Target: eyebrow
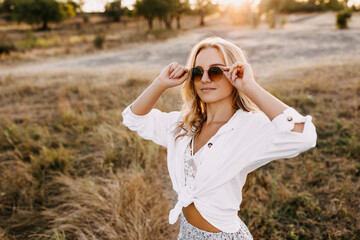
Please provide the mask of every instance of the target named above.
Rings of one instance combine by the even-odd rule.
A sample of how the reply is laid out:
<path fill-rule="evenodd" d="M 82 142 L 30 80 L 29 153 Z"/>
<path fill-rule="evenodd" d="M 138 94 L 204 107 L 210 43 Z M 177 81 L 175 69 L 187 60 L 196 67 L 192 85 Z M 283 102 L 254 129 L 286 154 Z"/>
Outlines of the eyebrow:
<path fill-rule="evenodd" d="M 216 64 L 211 64 L 210 67 L 213 66 L 220 65 L 225 66 L 227 66 L 221 63 L 214 63 Z M 198 67 L 202 68 L 202 67 L 197 65 L 196 67 Z"/>

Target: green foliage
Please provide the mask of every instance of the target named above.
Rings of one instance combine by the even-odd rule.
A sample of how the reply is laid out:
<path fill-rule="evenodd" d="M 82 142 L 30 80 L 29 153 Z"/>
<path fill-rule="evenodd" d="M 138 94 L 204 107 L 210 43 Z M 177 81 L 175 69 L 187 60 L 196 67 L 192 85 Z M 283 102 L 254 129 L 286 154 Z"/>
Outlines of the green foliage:
<path fill-rule="evenodd" d="M 156 17 L 165 22 L 166 27 L 169 29 L 171 28 L 171 23 L 174 17 L 180 17 L 180 15 L 189 11 L 190 10 L 190 6 L 188 1 L 174 0 L 137 0 L 134 6 L 136 15 L 144 17 L 148 22 L 149 29 L 153 29 L 153 21 Z"/>
<path fill-rule="evenodd" d="M 15 49 L 18 50 L 25 50 L 38 47 L 43 48 L 54 46 L 58 45 L 60 42 L 60 38 L 57 33 L 51 30 L 51 31 L 42 37 L 36 37 L 33 33 L 32 31 L 26 31 L 24 39 L 19 40 L 15 42 L 14 43 Z"/>
<path fill-rule="evenodd" d="M 38 179 L 43 181 L 44 176 L 52 171 L 58 171 L 63 173 L 67 173 L 71 167 L 71 161 L 73 157 L 72 151 L 65 149 L 61 144 L 59 148 L 48 148 L 44 146 L 41 147 L 40 154 L 32 154 L 30 155 L 32 171 L 32 175 Z"/>
<path fill-rule="evenodd" d="M 150 29 L 154 28 L 153 27 L 153 19 L 157 17 L 159 12 L 164 11 L 164 5 L 161 0 L 137 0 L 134 5 L 136 12 L 137 15 L 142 16 L 146 19 L 148 20 L 148 24 Z"/>
<path fill-rule="evenodd" d="M 97 33 L 93 41 L 93 43 L 95 47 L 101 49 L 99 48 L 103 48 L 103 44 L 104 46 L 106 36 L 104 32 L 101 32 Z"/>
<path fill-rule="evenodd" d="M 283 13 L 306 12 L 324 11 L 329 10 L 338 10 L 343 9 L 343 4 L 337 0 L 331 0 L 327 1 L 323 0 L 310 0 L 306 1 L 288 0 L 261 0 L 259 6 L 260 11 L 264 13 L 270 10 L 274 9 L 278 9 L 279 12 Z"/>
<path fill-rule="evenodd" d="M 72 5 L 67 3 L 58 2 L 54 0 L 17 0 L 14 11 L 13 10 L 14 18 L 19 22 L 25 22 L 29 24 L 38 24 L 43 23 L 42 30 L 48 29 L 48 22 L 60 22 L 64 20 L 68 17 L 74 16 L 75 14 L 74 10 Z"/>
<path fill-rule="evenodd" d="M 270 28 L 275 28 L 276 24 L 276 22 L 274 18 L 274 15 L 273 10 L 271 10 L 267 12 L 266 15 L 266 16 L 265 20 L 267 24 L 268 24 Z"/>
<path fill-rule="evenodd" d="M 112 2 L 108 2 L 105 6 L 105 15 L 109 16 L 109 17 L 113 18 L 113 21 L 118 22 L 119 22 L 122 15 L 124 15 L 124 10 L 121 6 L 121 0 L 116 0 Z"/>
<path fill-rule="evenodd" d="M 54 232 L 54 236 L 55 240 L 66 240 L 66 235 L 64 231 L 65 230 L 61 230 L 61 232 L 59 232 L 55 229 L 53 230 Z"/>
<path fill-rule="evenodd" d="M 214 4 L 211 0 L 197 0 L 195 3 L 196 9 L 195 7 L 195 11 L 200 17 L 200 26 L 204 26 L 205 24 L 204 19 L 206 15 L 212 14 L 218 11 L 218 3 Z"/>
<path fill-rule="evenodd" d="M 82 14 L 83 21 L 84 23 L 88 23 L 90 18 L 89 14 L 85 13 Z"/>
<path fill-rule="evenodd" d="M 12 51 L 15 51 L 16 49 L 13 43 L 1 43 L 0 41 L 0 55 L 4 54 L 8 54 Z"/>
<path fill-rule="evenodd" d="M 330 1 L 325 4 L 325 5 L 327 9 L 336 10 L 340 10 L 344 8 L 343 2 L 339 2 L 338 0 L 328 0 Z"/>
<path fill-rule="evenodd" d="M 352 9 L 344 9 L 344 10 L 337 12 L 336 17 L 336 24 L 339 29 L 344 29 L 348 28 L 347 23 L 350 18 L 351 20 L 352 13 Z"/>
<path fill-rule="evenodd" d="M 15 8 L 16 0 L 4 0 L 1 5 L 0 9 L 0 13 L 11 13 L 14 9 Z"/>
<path fill-rule="evenodd" d="M 68 0 L 67 3 L 68 5 L 69 3 L 72 7 L 75 13 L 77 14 L 82 12 L 82 6 L 84 3 L 85 2 L 81 1 L 78 3 L 79 2 L 75 2 L 72 0 Z"/>

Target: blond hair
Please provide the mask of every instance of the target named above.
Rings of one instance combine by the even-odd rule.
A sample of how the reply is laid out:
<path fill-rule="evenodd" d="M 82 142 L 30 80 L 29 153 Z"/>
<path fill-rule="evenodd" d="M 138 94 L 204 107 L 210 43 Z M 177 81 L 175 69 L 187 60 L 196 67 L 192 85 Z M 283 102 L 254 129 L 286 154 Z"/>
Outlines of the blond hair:
<path fill-rule="evenodd" d="M 183 129 L 185 133 L 178 135 L 175 139 L 186 135 L 193 136 L 201 132 L 203 124 L 206 120 L 207 115 L 205 103 L 200 98 L 197 94 L 189 73 L 188 79 L 183 83 L 181 92 L 183 103 L 181 113 L 183 117 L 183 121 L 178 121 L 179 125 L 174 129 L 174 134 L 178 134 Z M 190 69 L 195 66 L 196 57 L 203 48 L 216 48 L 224 58 L 227 67 L 238 61 L 248 63 L 245 55 L 241 48 L 230 42 L 220 37 L 212 36 L 213 37 L 208 37 L 202 40 L 195 45 L 190 52 L 187 59 L 186 68 Z M 253 102 L 245 95 L 234 88 L 232 94 L 232 107 L 237 110 L 241 108 L 243 110 L 248 112 L 251 111 L 260 111 L 257 105 Z"/>

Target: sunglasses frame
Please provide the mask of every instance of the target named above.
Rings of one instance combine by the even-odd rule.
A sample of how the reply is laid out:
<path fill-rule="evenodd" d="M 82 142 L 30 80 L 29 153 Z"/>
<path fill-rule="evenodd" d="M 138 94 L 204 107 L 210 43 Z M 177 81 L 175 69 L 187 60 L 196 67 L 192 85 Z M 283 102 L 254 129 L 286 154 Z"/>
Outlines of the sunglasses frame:
<path fill-rule="evenodd" d="M 190 80 L 191 78 L 191 82 L 195 82 L 194 77 L 195 79 L 194 75 L 194 71 L 195 69 L 199 69 L 202 73 L 201 74 L 200 80 L 201 80 L 203 76 L 205 71 L 206 71 L 210 80 L 215 82 L 221 80 L 221 79 L 224 74 L 224 72 L 220 67 L 214 66 L 212 68 L 211 66 L 208 70 L 204 70 L 199 67 L 195 67 L 191 68 L 191 75 Z M 209 75 L 209 71 L 212 71 L 210 70 L 215 68 L 216 69 L 220 69 L 222 74 L 222 76 L 218 79 L 214 80 L 211 75 L 210 73 Z"/>

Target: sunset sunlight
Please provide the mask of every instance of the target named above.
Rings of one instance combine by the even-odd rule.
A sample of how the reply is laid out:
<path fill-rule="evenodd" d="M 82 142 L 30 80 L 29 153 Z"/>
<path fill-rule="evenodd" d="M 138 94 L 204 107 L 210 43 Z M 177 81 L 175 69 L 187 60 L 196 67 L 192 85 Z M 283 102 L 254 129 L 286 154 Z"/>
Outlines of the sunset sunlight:
<path fill-rule="evenodd" d="M 285 239 L 360 239 L 360 123 L 359 119 L 360 101 L 360 0 L 0 0 L 0 240 L 30 239 L 34 240 L 55 239 L 157 240 L 230 239 L 234 240 Z"/>
<path fill-rule="evenodd" d="M 242 3 L 248 1 L 246 0 L 219 0 L 218 2 L 221 4 L 225 5 L 230 4 L 238 6 L 242 4 Z"/>

